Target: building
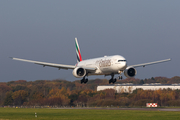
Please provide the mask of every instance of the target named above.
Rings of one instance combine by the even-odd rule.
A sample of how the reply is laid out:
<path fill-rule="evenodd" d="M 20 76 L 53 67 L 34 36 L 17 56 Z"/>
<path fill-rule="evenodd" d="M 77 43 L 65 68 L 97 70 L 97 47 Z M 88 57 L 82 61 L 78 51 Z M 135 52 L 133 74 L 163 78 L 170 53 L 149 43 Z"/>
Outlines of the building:
<path fill-rule="evenodd" d="M 135 90 L 137 89 L 150 90 L 166 89 L 170 88 L 170 89 L 174 90 L 179 89 L 180 91 L 180 84 L 175 84 L 163 85 L 159 83 L 144 84 L 142 85 L 135 85 L 131 83 L 125 83 L 123 84 L 119 84 L 109 85 L 105 85 L 97 86 L 97 91 L 99 91 L 107 89 L 113 89 L 117 91 L 117 93 L 131 93 Z"/>

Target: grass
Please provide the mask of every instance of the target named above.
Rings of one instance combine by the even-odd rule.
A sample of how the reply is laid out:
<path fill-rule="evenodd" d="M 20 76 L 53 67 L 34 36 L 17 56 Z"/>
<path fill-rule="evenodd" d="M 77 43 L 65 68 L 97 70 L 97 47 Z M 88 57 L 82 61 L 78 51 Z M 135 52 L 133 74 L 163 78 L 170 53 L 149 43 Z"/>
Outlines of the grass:
<path fill-rule="evenodd" d="M 130 110 L 109 110 L 89 109 L 50 109 L 44 108 L 40 109 L 26 108 L 0 108 L 0 120 L 12 120 L 10 119 L 17 120 L 30 120 L 34 119 L 47 120 L 132 120 L 130 119 L 137 120 L 173 120 L 180 120 L 180 112 L 160 111 L 150 111 Z M 35 117 L 35 112 L 37 113 L 37 117 Z"/>

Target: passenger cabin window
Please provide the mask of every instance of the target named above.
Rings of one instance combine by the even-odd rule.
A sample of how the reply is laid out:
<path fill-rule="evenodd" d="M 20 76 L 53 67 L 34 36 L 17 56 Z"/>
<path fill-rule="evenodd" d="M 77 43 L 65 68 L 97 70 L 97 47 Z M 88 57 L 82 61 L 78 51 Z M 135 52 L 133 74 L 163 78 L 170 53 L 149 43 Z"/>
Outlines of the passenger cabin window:
<path fill-rule="evenodd" d="M 118 62 L 127 61 L 125 60 L 118 60 Z"/>

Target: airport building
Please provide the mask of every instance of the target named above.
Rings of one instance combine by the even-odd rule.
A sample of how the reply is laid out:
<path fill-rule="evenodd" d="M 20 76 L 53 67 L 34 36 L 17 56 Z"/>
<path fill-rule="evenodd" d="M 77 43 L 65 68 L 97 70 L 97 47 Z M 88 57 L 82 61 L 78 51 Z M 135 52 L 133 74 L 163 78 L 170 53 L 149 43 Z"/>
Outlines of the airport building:
<path fill-rule="evenodd" d="M 114 90 L 118 92 L 116 93 L 131 93 L 135 90 L 137 89 L 150 90 L 166 89 L 170 88 L 171 89 L 173 90 L 180 89 L 180 84 L 175 84 L 163 85 L 159 83 L 153 83 L 149 84 L 137 85 L 130 83 L 123 83 L 125 84 L 121 84 L 107 85 L 103 85 L 97 86 L 97 91 L 99 91 L 107 89 L 114 89 Z"/>

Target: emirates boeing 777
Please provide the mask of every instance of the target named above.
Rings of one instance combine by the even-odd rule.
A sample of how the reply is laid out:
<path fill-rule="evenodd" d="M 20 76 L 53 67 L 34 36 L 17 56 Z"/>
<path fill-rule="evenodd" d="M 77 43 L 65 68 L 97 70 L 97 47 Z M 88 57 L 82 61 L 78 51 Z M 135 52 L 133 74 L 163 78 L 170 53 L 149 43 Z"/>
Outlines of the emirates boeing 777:
<path fill-rule="evenodd" d="M 88 82 L 88 78 L 87 77 L 91 75 L 103 75 L 107 76 L 110 75 L 111 77 L 111 79 L 109 81 L 109 83 L 115 83 L 117 79 L 122 79 L 121 73 L 122 74 L 123 72 L 125 76 L 129 78 L 129 77 L 133 77 L 137 74 L 136 67 L 146 67 L 144 66 L 160 63 L 169 61 L 172 59 L 168 59 L 157 61 L 147 63 L 132 65 L 128 66 L 126 60 L 123 56 L 119 55 L 107 56 L 96 58 L 91 59 L 83 60 L 82 59 L 79 46 L 78 43 L 77 38 L 75 38 L 76 51 L 77 57 L 77 62 L 75 65 L 71 65 L 59 64 L 43 62 L 30 60 L 17 58 L 12 58 L 13 60 L 17 60 L 26 62 L 30 62 L 36 64 L 41 65 L 45 67 L 46 66 L 53 67 L 61 69 L 71 69 L 73 70 L 72 73 L 76 78 L 82 78 L 81 83 L 86 83 Z M 114 78 L 115 73 L 116 74 L 120 74 L 121 75 L 117 78 Z"/>

